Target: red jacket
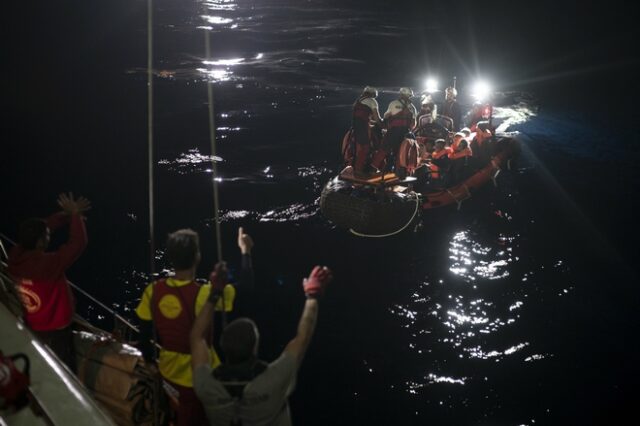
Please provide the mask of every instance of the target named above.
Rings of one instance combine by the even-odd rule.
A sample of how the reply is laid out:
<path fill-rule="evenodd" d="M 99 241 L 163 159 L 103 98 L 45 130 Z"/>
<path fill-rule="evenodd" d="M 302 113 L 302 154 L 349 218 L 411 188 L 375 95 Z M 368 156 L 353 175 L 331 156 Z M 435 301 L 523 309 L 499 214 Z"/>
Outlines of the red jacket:
<path fill-rule="evenodd" d="M 8 272 L 18 283 L 26 313 L 25 318 L 27 323 L 33 330 L 42 331 L 48 331 L 64 328 L 70 324 L 74 313 L 74 299 L 64 272 L 71 266 L 84 250 L 87 244 L 87 235 L 83 219 L 80 215 L 76 214 L 70 217 L 64 213 L 59 213 L 47 218 L 47 226 L 52 231 L 70 221 L 69 240 L 55 252 L 46 252 L 42 250 L 26 250 L 19 245 L 13 247 L 9 255 L 8 264 Z"/>

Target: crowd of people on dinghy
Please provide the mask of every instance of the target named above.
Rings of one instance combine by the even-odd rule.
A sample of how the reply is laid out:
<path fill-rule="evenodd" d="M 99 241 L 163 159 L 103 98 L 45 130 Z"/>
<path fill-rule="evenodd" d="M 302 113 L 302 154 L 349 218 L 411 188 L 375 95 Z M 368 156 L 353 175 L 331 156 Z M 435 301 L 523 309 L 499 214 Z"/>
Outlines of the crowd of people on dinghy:
<path fill-rule="evenodd" d="M 346 165 L 352 167 L 349 171 L 355 179 L 365 181 L 392 171 L 400 178 L 415 176 L 422 187 L 445 187 L 462 179 L 489 162 L 495 150 L 495 130 L 492 125 L 493 107 L 489 102 L 476 102 L 469 113 L 463 118 L 462 108 L 457 100 L 457 89 L 452 86 L 446 88 L 444 100 L 438 106 L 429 92 L 422 92 L 419 111 L 413 103 L 414 91 L 407 87 L 400 88 L 397 99 L 392 101 L 382 116 L 377 102 L 378 90 L 367 85 L 354 103 L 352 109 L 352 127 L 343 141 L 343 155 Z"/>

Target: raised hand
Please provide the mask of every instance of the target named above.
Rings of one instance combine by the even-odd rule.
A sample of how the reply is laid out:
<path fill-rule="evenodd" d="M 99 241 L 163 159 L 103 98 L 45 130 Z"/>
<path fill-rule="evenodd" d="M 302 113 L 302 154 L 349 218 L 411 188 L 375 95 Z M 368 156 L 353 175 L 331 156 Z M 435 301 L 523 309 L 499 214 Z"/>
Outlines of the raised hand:
<path fill-rule="evenodd" d="M 214 270 L 210 275 L 210 280 L 212 287 L 211 293 L 211 297 L 218 297 L 222 295 L 224 290 L 225 285 L 228 283 L 228 270 L 226 266 L 226 262 L 222 261 L 216 264 Z"/>
<path fill-rule="evenodd" d="M 307 298 L 317 298 L 322 296 L 327 285 L 333 278 L 331 270 L 325 266 L 324 267 L 318 266 L 314 266 L 308 278 L 303 279 L 303 287 Z"/>
<path fill-rule="evenodd" d="M 238 245 L 240 249 L 242 254 L 250 254 L 251 251 L 254 244 L 252 239 L 249 235 L 244 233 L 243 227 L 239 227 L 238 232 Z"/>
<path fill-rule="evenodd" d="M 74 200 L 74 195 L 70 192 L 67 194 L 63 193 L 59 194 L 58 198 L 57 203 L 64 212 L 68 214 L 74 214 L 83 213 L 87 211 L 91 208 L 91 204 L 89 200 L 83 197 L 79 197 L 78 200 Z"/>

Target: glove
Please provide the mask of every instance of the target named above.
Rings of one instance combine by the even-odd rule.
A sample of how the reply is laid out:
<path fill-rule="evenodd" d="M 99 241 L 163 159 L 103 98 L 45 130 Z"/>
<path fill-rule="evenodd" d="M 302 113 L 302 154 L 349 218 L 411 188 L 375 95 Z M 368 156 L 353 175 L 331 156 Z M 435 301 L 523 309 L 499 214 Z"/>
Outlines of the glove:
<path fill-rule="evenodd" d="M 315 266 L 308 277 L 303 280 L 303 286 L 306 297 L 316 299 L 322 296 L 327 285 L 333 278 L 330 270 L 326 267 Z"/>
<path fill-rule="evenodd" d="M 209 301 L 215 304 L 219 298 L 223 295 L 224 288 L 228 281 L 228 271 L 226 266 L 226 262 L 222 261 L 217 263 L 214 269 L 211 273 L 209 279 L 212 285 L 212 289 L 209 297 Z"/>

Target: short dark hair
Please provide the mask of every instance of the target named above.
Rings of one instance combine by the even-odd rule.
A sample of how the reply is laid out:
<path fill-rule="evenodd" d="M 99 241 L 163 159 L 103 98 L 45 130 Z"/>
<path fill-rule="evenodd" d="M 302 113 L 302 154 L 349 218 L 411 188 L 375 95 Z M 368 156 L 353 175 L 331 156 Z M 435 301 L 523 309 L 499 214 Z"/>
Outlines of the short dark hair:
<path fill-rule="evenodd" d="M 221 346 L 226 358 L 226 362 L 230 364 L 238 364 L 247 361 L 256 356 L 256 348 L 259 338 L 259 333 L 256 324 L 250 318 L 238 318 L 225 327 L 221 337 Z"/>
<path fill-rule="evenodd" d="M 182 229 L 169 234 L 166 245 L 166 254 L 169 261 L 176 270 L 183 270 L 191 268 L 196 264 L 199 254 L 199 237 L 197 233 L 190 229 Z"/>
<path fill-rule="evenodd" d="M 19 227 L 18 236 L 18 242 L 24 249 L 31 250 L 36 248 L 38 241 L 46 236 L 47 225 L 45 220 L 38 218 L 31 218 L 22 222 Z"/>

